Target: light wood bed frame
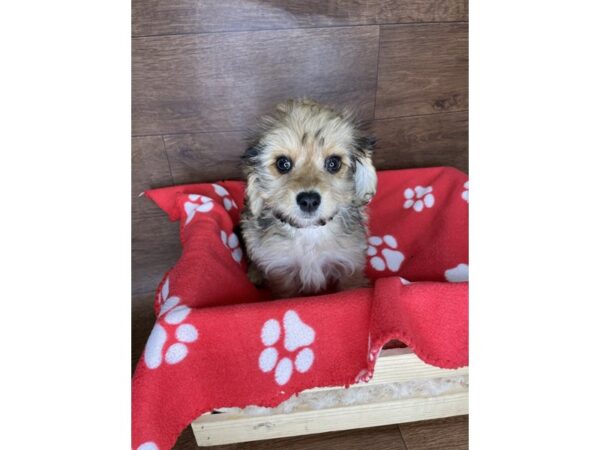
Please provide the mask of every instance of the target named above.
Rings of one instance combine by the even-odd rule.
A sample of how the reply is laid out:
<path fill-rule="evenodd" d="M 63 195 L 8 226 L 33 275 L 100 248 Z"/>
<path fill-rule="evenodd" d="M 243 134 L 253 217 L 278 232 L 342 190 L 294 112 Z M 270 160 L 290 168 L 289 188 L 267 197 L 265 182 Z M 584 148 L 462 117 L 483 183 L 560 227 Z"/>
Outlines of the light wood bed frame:
<path fill-rule="evenodd" d="M 296 411 L 289 413 L 275 413 L 268 415 L 252 416 L 237 412 L 226 412 L 218 414 L 207 413 L 197 418 L 192 424 L 192 429 L 198 445 L 202 447 L 326 432 L 416 421 L 468 414 L 468 388 L 462 391 L 427 397 L 422 396 L 347 406 L 341 406 L 325 409 Z M 373 378 L 369 381 L 369 385 L 393 383 L 469 375 L 467 367 L 455 370 L 442 369 L 423 363 L 408 347 L 383 350 L 376 363 Z M 343 388 L 314 388 L 310 391 L 320 391 Z M 366 385 L 362 383 L 348 387 L 350 389 Z"/>

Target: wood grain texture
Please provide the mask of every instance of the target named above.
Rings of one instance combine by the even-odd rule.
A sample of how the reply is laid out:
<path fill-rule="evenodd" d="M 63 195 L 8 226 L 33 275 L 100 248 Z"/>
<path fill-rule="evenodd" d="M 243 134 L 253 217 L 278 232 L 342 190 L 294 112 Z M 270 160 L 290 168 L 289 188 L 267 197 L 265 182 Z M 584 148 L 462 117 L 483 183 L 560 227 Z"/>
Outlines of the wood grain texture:
<path fill-rule="evenodd" d="M 372 118 L 377 75 L 377 57 L 379 26 L 269 31 L 135 38 L 132 45 L 132 77 L 133 135 L 168 134 L 194 132 L 243 130 L 254 125 L 257 117 L 271 110 L 278 103 L 290 97 L 307 96 L 326 103 L 354 107 L 361 118 Z"/>
<path fill-rule="evenodd" d="M 417 396 L 409 398 L 335 407 L 316 410 L 308 409 L 287 414 L 276 414 L 268 416 L 241 417 L 237 415 L 206 415 L 192 422 L 192 428 L 200 446 L 208 446 L 302 435 L 349 429 L 354 429 L 447 417 L 466 414 L 468 410 L 468 391 L 464 389 L 456 392 L 435 396 Z"/>
<path fill-rule="evenodd" d="M 214 133 L 206 133 L 175 135 L 169 135 L 164 137 L 166 149 L 171 165 L 174 182 L 180 184 L 198 182 L 211 182 L 226 179 L 242 179 L 241 164 L 241 156 L 246 148 L 246 144 L 243 132 L 218 132 Z"/>
<path fill-rule="evenodd" d="M 148 189 L 172 185 L 173 181 L 164 147 L 162 138 L 158 136 L 132 138 L 132 181 L 131 185 L 132 225 L 132 293 L 137 294 L 154 291 L 162 275 L 176 260 L 180 251 L 178 236 L 178 224 L 169 222 L 165 213 L 160 210 L 153 202 L 139 193 Z"/>
<path fill-rule="evenodd" d="M 408 450 L 464 450 L 468 449 L 468 415 L 449 418 L 399 425 L 402 436 Z"/>
<path fill-rule="evenodd" d="M 133 295 L 151 292 L 155 290 L 163 275 L 175 264 L 181 253 L 181 247 L 179 239 L 179 222 L 169 222 L 167 215 L 159 211 L 154 215 L 148 215 L 141 217 L 133 217 L 132 226 L 132 291 Z M 143 199 L 149 202 L 151 200 Z"/>
<path fill-rule="evenodd" d="M 326 433 L 260 441 L 205 447 L 212 450 L 367 450 L 407 450 L 396 425 L 387 426 L 337 432 Z M 174 450 L 198 450 L 196 443 L 190 428 L 188 427 L 178 440 Z"/>
<path fill-rule="evenodd" d="M 155 321 L 155 317 L 153 309 L 154 293 L 149 293 L 145 294 L 132 296 L 132 307 L 131 312 L 132 322 L 131 337 L 132 359 L 132 374 L 145 346 L 146 342 L 149 336 Z"/>
<path fill-rule="evenodd" d="M 378 120 L 374 121 L 372 127 L 374 136 L 378 139 L 373 158 L 377 170 L 438 166 L 451 166 L 468 173 L 468 112 L 455 112 L 413 117 Z"/>
<path fill-rule="evenodd" d="M 446 165 L 456 167 L 464 171 L 468 171 L 468 112 L 455 112 L 451 113 L 390 119 L 376 120 L 371 125 L 372 131 L 378 142 L 374 156 L 375 165 L 379 170 Z M 226 179 L 243 179 L 240 163 L 240 158 L 246 146 L 243 132 L 228 132 L 204 133 L 163 136 L 171 167 L 174 184 L 180 184 L 198 182 L 211 182 Z"/>
<path fill-rule="evenodd" d="M 157 209 L 153 204 L 146 199 L 139 197 L 139 194 L 146 190 L 154 188 L 172 185 L 173 181 L 171 174 L 167 157 L 163 143 L 163 139 L 159 136 L 149 136 L 145 137 L 134 137 L 132 140 L 132 179 L 131 181 L 132 215 L 138 217 L 155 213 Z"/>
<path fill-rule="evenodd" d="M 303 1 L 289 0 L 232 0 L 228 1 L 216 0 L 175 0 L 167 2 L 163 0 L 134 0 L 132 4 L 133 36 L 200 33 L 226 31 L 258 30 L 292 28 L 421 22 L 446 22 L 467 20 L 468 8 L 468 0 L 307 0 Z"/>
<path fill-rule="evenodd" d="M 468 24 L 430 24 L 382 26 L 379 61 L 378 85 L 375 118 L 385 118 L 464 110 L 468 109 Z"/>

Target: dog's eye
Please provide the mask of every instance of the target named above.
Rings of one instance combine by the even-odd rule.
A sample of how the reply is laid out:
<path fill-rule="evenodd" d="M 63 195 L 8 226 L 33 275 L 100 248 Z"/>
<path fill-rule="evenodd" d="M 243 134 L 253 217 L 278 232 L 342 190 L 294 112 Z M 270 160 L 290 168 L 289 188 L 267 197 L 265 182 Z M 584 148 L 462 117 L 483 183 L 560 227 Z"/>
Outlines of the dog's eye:
<path fill-rule="evenodd" d="M 282 156 L 277 158 L 276 162 L 276 166 L 279 172 L 282 173 L 286 173 L 290 171 L 292 167 L 292 161 L 288 158 L 284 156 Z"/>
<path fill-rule="evenodd" d="M 325 162 L 325 167 L 327 171 L 331 173 L 335 173 L 339 171 L 341 167 L 341 158 L 338 156 L 332 156 L 328 158 L 327 158 Z"/>

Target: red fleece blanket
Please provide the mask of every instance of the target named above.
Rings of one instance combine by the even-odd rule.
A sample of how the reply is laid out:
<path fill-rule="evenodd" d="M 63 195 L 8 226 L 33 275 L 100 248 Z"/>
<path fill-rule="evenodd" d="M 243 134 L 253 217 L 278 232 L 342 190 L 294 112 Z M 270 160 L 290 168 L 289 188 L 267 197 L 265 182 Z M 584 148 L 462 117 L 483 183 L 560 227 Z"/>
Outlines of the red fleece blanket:
<path fill-rule="evenodd" d="M 174 220 L 179 220 L 182 255 L 174 267 L 166 273 L 158 288 L 154 305 L 157 319 L 133 378 L 132 397 L 132 445 L 135 450 L 170 449 L 185 427 L 201 414 L 219 407 L 274 406 L 304 389 L 327 386 L 345 386 L 369 380 L 382 345 L 395 338 L 408 345 L 426 363 L 445 368 L 458 368 L 468 364 L 468 287 L 467 282 L 468 260 L 468 183 L 466 175 L 453 168 L 428 168 L 379 172 L 378 191 L 370 206 L 369 240 L 367 274 L 375 282 L 373 287 L 326 295 L 270 301 L 266 292 L 256 289 L 245 275 L 247 264 L 233 229 L 238 224 L 244 193 L 244 183 L 236 181 L 170 187 L 145 192 Z"/>

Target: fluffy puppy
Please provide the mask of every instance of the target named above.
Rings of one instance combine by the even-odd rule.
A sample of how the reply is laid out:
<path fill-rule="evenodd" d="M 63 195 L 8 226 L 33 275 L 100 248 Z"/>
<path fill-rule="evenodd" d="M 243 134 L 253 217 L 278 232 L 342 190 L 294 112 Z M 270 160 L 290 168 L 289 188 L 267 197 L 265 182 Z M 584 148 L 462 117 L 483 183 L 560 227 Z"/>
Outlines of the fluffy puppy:
<path fill-rule="evenodd" d="M 330 289 L 342 290 L 368 285 L 364 272 L 367 244 L 367 219 L 365 207 L 376 191 L 377 179 L 371 160 L 373 140 L 362 133 L 348 111 L 338 112 L 331 108 L 309 100 L 291 100 L 277 106 L 274 112 L 261 120 L 256 137 L 243 157 L 245 173 L 247 177 L 246 205 L 242 215 L 241 229 L 250 263 L 249 276 L 256 284 L 265 280 L 275 297 L 315 294 Z"/>

